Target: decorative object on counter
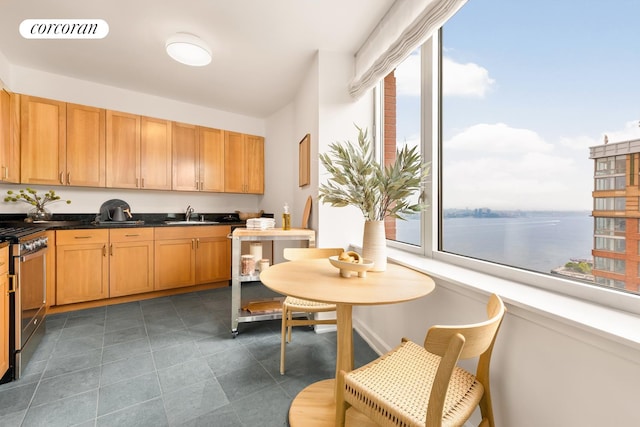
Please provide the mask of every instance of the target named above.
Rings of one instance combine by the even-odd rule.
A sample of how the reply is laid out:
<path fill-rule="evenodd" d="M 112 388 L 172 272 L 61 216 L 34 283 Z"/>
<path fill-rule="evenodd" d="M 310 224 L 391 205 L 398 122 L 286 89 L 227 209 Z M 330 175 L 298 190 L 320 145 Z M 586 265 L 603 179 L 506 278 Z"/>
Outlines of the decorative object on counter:
<path fill-rule="evenodd" d="M 50 190 L 42 196 L 38 195 L 36 190 L 27 187 L 27 188 L 16 193 L 9 189 L 4 199 L 5 202 L 23 202 L 33 206 L 33 208 L 28 212 L 26 221 L 34 222 L 39 221 L 46 221 L 51 219 L 52 215 L 50 211 L 45 207 L 48 205 L 59 201 L 63 201 L 60 196 L 57 195 L 54 190 Z M 66 200 L 67 205 L 71 203 L 71 200 Z"/>
<path fill-rule="evenodd" d="M 260 212 L 256 212 L 250 213 L 252 212 L 247 212 L 235 211 L 241 221 L 245 221 L 252 218 L 257 218 L 261 217 L 264 212 L 263 210 L 258 211 Z"/>
<path fill-rule="evenodd" d="M 244 275 L 253 275 L 255 271 L 255 260 L 253 255 L 242 255 L 241 258 L 241 274 Z"/>
<path fill-rule="evenodd" d="M 246 228 L 251 229 L 263 230 L 272 229 L 275 227 L 275 219 L 271 218 L 251 218 L 246 221 Z"/>
<path fill-rule="evenodd" d="M 282 217 L 282 224 L 283 230 L 290 230 L 291 226 L 291 215 L 290 215 L 288 203 L 285 203 L 284 205 Z"/>
<path fill-rule="evenodd" d="M 259 271 L 262 272 L 269 268 L 270 264 L 270 260 L 265 258 L 264 258 L 259 261 Z"/>
<path fill-rule="evenodd" d="M 358 140 L 356 145 L 347 140 L 345 144 L 333 143 L 329 146 L 329 151 L 319 155 L 321 163 L 330 175 L 328 182 L 319 186 L 319 200 L 336 207 L 354 206 L 360 209 L 365 219 L 365 226 L 363 238 L 363 256 L 373 261 L 375 266 L 369 271 L 386 271 L 386 240 L 384 219 L 388 217 L 402 219 L 407 215 L 418 213 L 427 206 L 424 202 L 424 182 L 430 171 L 430 165 L 423 162 L 417 147 L 406 146 L 396 150 L 395 161 L 384 166 L 376 160 L 374 151 L 366 130 L 356 126 L 358 130 Z M 418 194 L 417 200 L 413 195 Z"/>
<path fill-rule="evenodd" d="M 260 242 L 250 242 L 249 245 L 249 254 L 253 256 L 257 264 L 262 258 L 262 243 Z"/>
<path fill-rule="evenodd" d="M 100 224 L 116 222 L 122 224 L 137 224 L 144 223 L 144 221 L 134 221 L 130 206 L 127 202 L 119 199 L 111 199 L 106 201 L 101 205 L 98 216 L 96 218 L 96 223 Z"/>
<path fill-rule="evenodd" d="M 338 256 L 330 256 L 329 259 L 330 263 L 335 267 L 339 269 L 341 277 L 347 278 L 351 277 L 352 272 L 357 273 L 358 277 L 362 278 L 366 277 L 366 272 L 375 266 L 373 261 L 362 257 L 358 254 L 352 251 L 348 252 L 343 252 Z"/>

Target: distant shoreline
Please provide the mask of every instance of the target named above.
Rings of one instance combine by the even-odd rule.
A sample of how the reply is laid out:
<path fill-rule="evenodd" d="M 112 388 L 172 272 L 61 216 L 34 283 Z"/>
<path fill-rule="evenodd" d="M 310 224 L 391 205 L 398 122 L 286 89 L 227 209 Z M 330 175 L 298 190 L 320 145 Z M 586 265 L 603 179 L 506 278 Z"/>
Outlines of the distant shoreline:
<path fill-rule="evenodd" d="M 526 218 L 542 216 L 560 216 L 582 214 L 590 216 L 592 211 L 584 210 L 575 210 L 571 211 L 561 210 L 495 210 L 488 208 L 466 208 L 464 209 L 445 209 L 443 212 L 443 218 L 466 218 L 470 217 L 475 218 Z"/>

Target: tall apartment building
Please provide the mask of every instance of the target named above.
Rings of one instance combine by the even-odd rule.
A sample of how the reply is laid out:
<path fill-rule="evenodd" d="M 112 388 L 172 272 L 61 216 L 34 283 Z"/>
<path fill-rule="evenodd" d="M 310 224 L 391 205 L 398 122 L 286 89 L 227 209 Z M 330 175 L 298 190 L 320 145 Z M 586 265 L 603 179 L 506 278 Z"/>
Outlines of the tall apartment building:
<path fill-rule="evenodd" d="M 590 148 L 590 158 L 595 160 L 593 201 L 594 233 L 594 243 L 592 251 L 594 262 L 592 273 L 597 284 L 640 293 L 640 139 L 613 143 L 607 143 Z"/>

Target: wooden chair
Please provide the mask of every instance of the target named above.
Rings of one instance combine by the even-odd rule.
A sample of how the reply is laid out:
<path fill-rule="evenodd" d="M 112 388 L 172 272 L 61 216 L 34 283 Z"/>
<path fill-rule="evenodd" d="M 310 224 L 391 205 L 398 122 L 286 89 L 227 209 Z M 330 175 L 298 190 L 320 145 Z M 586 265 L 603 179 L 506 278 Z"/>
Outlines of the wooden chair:
<path fill-rule="evenodd" d="M 405 339 L 399 346 L 365 366 L 348 373 L 340 371 L 337 381 L 337 426 L 344 426 L 346 410 L 351 406 L 381 426 L 426 426 L 430 427 L 451 426 L 462 426 L 478 405 L 482 415 L 481 427 L 494 426 L 490 389 L 489 368 L 491 356 L 497 333 L 506 310 L 502 301 L 497 295 L 492 295 L 487 305 L 488 320 L 480 323 L 458 326 L 434 326 L 430 328 L 422 346 Z M 472 374 L 457 366 L 458 360 L 479 357 L 476 374 Z"/>
<path fill-rule="evenodd" d="M 280 360 L 280 372 L 283 376 L 285 369 L 285 351 L 286 343 L 292 340 L 292 326 L 328 324 L 336 324 L 336 319 L 315 319 L 308 317 L 303 319 L 293 318 L 293 313 L 300 312 L 309 314 L 323 312 L 329 312 L 337 310 L 335 304 L 329 304 L 287 296 L 283 303 L 282 310 L 281 362 Z M 285 248 L 283 252 L 284 258 L 290 261 L 305 259 L 329 258 L 329 256 L 338 255 L 343 252 L 343 248 Z M 305 286 L 301 282 L 300 286 Z"/>

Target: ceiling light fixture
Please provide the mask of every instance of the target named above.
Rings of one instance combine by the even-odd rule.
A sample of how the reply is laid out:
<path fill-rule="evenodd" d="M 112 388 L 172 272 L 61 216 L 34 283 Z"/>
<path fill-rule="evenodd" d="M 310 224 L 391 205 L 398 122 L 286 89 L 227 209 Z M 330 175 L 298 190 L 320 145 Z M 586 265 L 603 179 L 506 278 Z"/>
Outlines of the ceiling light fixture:
<path fill-rule="evenodd" d="M 210 49 L 201 39 L 194 35 L 187 33 L 177 33 L 169 38 L 166 43 L 166 50 L 169 56 L 175 60 L 181 63 L 192 66 L 204 66 L 210 63 L 212 58 Z"/>

